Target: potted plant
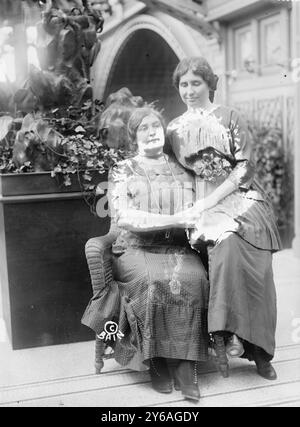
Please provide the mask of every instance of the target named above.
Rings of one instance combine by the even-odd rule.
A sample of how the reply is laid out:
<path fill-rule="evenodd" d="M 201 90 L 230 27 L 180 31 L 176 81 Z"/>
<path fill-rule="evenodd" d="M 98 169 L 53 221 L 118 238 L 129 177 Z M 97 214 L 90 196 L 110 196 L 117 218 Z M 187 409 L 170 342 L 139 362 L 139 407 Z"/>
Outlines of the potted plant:
<path fill-rule="evenodd" d="M 85 200 L 95 200 L 97 182 L 107 178 L 107 171 L 114 162 L 122 158 L 125 154 L 124 150 L 110 147 L 99 138 L 98 129 L 101 110 L 90 101 L 85 103 L 80 109 L 71 107 L 58 114 L 58 108 L 48 112 L 47 116 L 38 112 L 26 114 L 23 118 L 4 115 L 0 118 L 0 187 L 2 196 L 10 196 L 24 194 L 34 194 L 54 192 L 81 192 Z M 91 112 L 92 105 L 97 114 L 92 117 Z M 94 202 L 90 206 L 94 214 Z"/>

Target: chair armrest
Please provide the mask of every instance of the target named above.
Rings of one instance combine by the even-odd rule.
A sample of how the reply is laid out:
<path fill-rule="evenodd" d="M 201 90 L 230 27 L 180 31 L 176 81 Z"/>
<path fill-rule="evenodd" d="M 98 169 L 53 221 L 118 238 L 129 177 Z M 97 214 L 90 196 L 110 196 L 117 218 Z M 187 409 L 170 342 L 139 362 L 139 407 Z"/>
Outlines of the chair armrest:
<path fill-rule="evenodd" d="M 117 314 L 119 305 L 119 292 L 118 285 L 113 279 L 111 257 L 111 248 L 112 244 L 116 239 L 119 233 L 119 229 L 112 225 L 110 230 L 107 235 L 90 239 L 86 244 L 85 250 L 92 284 L 93 296 L 90 300 L 82 317 L 81 323 L 94 330 L 96 334 L 102 332 L 105 323 L 113 318 Z M 101 350 L 105 347 L 101 343 L 97 351 L 102 356 Z"/>
<path fill-rule="evenodd" d="M 111 227 L 110 231 L 106 235 L 89 239 L 85 246 L 85 251 L 90 274 L 94 296 L 98 292 L 103 288 L 108 285 L 113 281 L 111 259 L 111 248 L 112 244 L 116 239 L 119 233 L 119 229 L 116 227 Z"/>

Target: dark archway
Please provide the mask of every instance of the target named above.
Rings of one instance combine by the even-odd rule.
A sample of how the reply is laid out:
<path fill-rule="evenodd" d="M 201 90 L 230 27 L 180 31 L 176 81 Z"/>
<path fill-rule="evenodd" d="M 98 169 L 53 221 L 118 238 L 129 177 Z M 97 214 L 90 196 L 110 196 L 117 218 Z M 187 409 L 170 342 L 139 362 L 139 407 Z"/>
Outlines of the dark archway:
<path fill-rule="evenodd" d="M 105 100 L 110 93 L 117 91 L 122 87 L 128 87 L 134 95 L 139 95 L 149 102 L 158 101 L 157 105 L 159 109 L 164 109 L 164 115 L 167 121 L 172 119 L 182 113 L 184 109 L 176 90 L 172 85 L 172 74 L 179 60 L 175 53 L 163 38 L 153 31 L 145 29 L 136 31 L 127 41 L 115 59 L 105 91 Z"/>

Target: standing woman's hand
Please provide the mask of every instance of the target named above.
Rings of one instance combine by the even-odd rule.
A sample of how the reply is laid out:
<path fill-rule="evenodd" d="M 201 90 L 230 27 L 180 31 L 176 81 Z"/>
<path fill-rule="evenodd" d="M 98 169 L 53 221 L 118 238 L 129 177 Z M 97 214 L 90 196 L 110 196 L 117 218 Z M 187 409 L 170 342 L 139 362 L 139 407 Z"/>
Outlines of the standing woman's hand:
<path fill-rule="evenodd" d="M 201 213 L 196 210 L 194 206 L 185 210 L 181 211 L 174 215 L 174 219 L 175 219 L 177 223 L 179 228 L 194 228 L 196 224 L 199 220 L 201 215 Z"/>
<path fill-rule="evenodd" d="M 195 214 L 198 213 L 199 215 L 206 210 L 210 209 L 217 205 L 218 201 L 214 196 L 213 193 L 212 194 L 204 198 L 199 200 L 195 203 L 193 207 Z"/>
<path fill-rule="evenodd" d="M 189 208 L 178 213 L 174 215 L 178 222 L 180 227 L 187 228 L 194 228 L 201 221 L 201 217 L 203 212 L 216 206 L 217 202 L 214 197 L 211 195 L 207 197 L 199 200 L 195 203 L 193 207 Z"/>

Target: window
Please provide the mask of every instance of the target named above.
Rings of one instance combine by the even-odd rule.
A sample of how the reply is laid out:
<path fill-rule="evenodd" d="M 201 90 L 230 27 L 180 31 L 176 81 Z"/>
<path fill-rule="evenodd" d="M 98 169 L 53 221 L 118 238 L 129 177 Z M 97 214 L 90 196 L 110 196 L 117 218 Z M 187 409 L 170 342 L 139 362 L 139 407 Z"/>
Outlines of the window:
<path fill-rule="evenodd" d="M 290 11 L 286 8 L 279 8 L 275 11 L 270 9 L 259 14 L 247 16 L 244 21 L 237 19 L 233 22 L 228 31 L 229 49 L 229 63 L 231 68 L 237 72 L 237 76 L 246 77 L 250 73 L 258 75 L 265 75 L 278 73 L 278 70 L 286 70 L 289 66 L 289 59 L 291 55 L 291 44 L 289 35 L 291 20 L 291 16 Z"/>
<path fill-rule="evenodd" d="M 283 50 L 281 32 L 281 25 L 280 16 L 279 15 L 268 18 L 260 20 L 261 54 L 261 62 L 262 66 L 273 66 L 282 62 Z"/>
<path fill-rule="evenodd" d="M 251 25 L 247 25 L 242 27 L 235 30 L 235 68 L 239 70 L 246 70 L 253 61 L 253 39 Z"/>

